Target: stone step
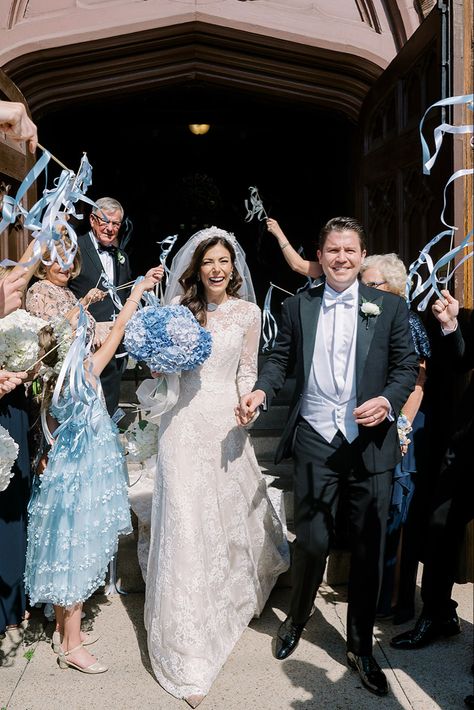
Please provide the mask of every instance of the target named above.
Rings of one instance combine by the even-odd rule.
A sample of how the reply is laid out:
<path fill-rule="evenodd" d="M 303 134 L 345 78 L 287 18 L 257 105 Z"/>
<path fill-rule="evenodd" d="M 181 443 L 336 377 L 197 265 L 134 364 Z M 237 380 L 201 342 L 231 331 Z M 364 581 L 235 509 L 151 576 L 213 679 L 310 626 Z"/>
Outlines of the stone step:
<path fill-rule="evenodd" d="M 248 432 L 253 435 L 258 432 L 266 429 L 273 430 L 277 429 L 279 434 L 281 432 L 286 423 L 288 416 L 288 406 L 286 405 L 276 404 L 271 406 L 267 412 L 261 412 Z"/>
<path fill-rule="evenodd" d="M 261 436 L 256 436 L 252 437 L 252 444 L 258 461 L 262 466 L 266 466 L 268 462 L 273 462 L 276 450 L 279 440 L 279 435 L 268 435 L 265 433 Z"/>

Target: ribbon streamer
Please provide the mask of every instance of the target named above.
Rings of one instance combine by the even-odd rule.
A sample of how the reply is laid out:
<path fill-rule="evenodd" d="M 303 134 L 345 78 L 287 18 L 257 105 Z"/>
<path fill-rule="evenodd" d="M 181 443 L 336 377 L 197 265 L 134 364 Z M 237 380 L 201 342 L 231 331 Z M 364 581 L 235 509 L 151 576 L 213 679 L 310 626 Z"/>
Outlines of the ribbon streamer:
<path fill-rule="evenodd" d="M 445 98 L 431 105 L 425 112 L 420 122 L 419 128 L 422 151 L 423 173 L 430 174 L 431 169 L 435 162 L 443 140 L 444 133 L 458 134 L 467 133 L 472 133 L 474 128 L 473 125 L 467 125 L 455 126 L 443 123 L 436 127 L 434 131 L 435 151 L 431 157 L 430 152 L 426 141 L 423 135 L 423 124 L 428 113 L 435 107 L 442 107 L 466 104 L 468 109 L 474 111 L 474 94 L 469 94 Z"/>
<path fill-rule="evenodd" d="M 169 254 L 173 248 L 178 238 L 178 234 L 167 236 L 164 240 L 156 242 L 159 245 L 161 245 L 160 259 L 160 263 L 164 268 L 166 278 L 169 278 L 170 271 L 166 264 L 166 260 Z M 160 285 L 155 286 L 155 292 L 157 299 L 159 293 L 160 302 L 164 302 L 163 279 L 162 279 L 159 284 Z"/>
<path fill-rule="evenodd" d="M 45 189 L 41 198 L 28 211 L 20 204 L 27 191 L 45 169 L 52 155 L 46 150 L 40 158 L 30 171 L 20 186 L 15 198 L 5 195 L 3 201 L 2 220 L 0 224 L 0 234 L 8 226 L 14 223 L 19 215 L 23 215 L 25 228 L 33 232 L 34 245 L 32 259 L 22 264 L 26 268 L 41 260 L 47 265 L 57 262 L 64 271 L 72 265 L 77 249 L 77 237 L 75 231 L 67 219 L 67 215 L 73 215 L 80 220 L 83 215 L 76 215 L 75 205 L 79 200 L 95 206 L 95 203 L 84 195 L 92 181 L 92 168 L 85 153 L 81 161 L 77 175 L 65 168 L 55 181 L 53 189 Z M 1 266 L 17 266 L 18 262 L 6 259 L 1 262 Z M 43 249 L 50 252 L 50 260 L 42 258 Z M 63 234 L 63 229 L 67 232 L 71 245 L 66 244 Z"/>
<path fill-rule="evenodd" d="M 102 285 L 106 290 L 112 301 L 115 307 L 120 311 L 123 307 L 122 301 L 121 301 L 117 291 L 117 287 L 109 280 L 105 272 L 102 272 L 101 276 L 99 280 L 102 284 Z"/>
<path fill-rule="evenodd" d="M 166 260 L 169 254 L 173 248 L 178 238 L 178 234 L 174 234 L 167 237 L 161 241 L 157 241 L 156 243 L 161 246 L 161 250 L 159 260 L 160 260 L 160 264 L 164 267 L 165 273 L 168 277 L 169 273 L 169 269 L 166 265 Z"/>
<path fill-rule="evenodd" d="M 457 226 L 448 224 L 445 218 L 445 213 L 447 205 L 447 188 L 458 178 L 474 174 L 474 169 L 460 169 L 451 175 L 445 185 L 443 192 L 443 205 L 440 217 L 441 221 L 448 229 L 437 234 L 421 251 L 419 257 L 409 266 L 405 295 L 409 305 L 420 295 L 425 294 L 417 307 L 420 312 L 425 310 L 431 298 L 435 294 L 441 299 L 441 288 L 446 287 L 456 270 L 465 262 L 473 256 L 473 250 L 466 254 L 450 272 L 450 263 L 465 249 L 473 246 L 473 231 L 469 232 L 458 246 L 453 247 L 454 237 Z M 454 105 L 467 105 L 470 111 L 474 110 L 474 94 L 446 98 L 439 101 L 430 106 L 424 114 L 419 127 L 422 150 L 423 170 L 424 174 L 429 174 L 440 150 L 445 133 L 458 134 L 466 134 L 473 133 L 474 129 L 473 125 L 454 126 L 450 124 L 441 124 L 434 129 L 435 150 L 432 157 L 423 135 L 423 123 L 429 111 L 433 108 Z M 450 246 L 447 252 L 434 264 L 429 251 L 445 236 L 450 236 Z M 418 270 L 424 265 L 428 271 L 427 279 L 423 280 Z M 438 275 L 440 271 L 446 268 L 447 272 L 445 276 Z"/>
<path fill-rule="evenodd" d="M 262 337 L 263 339 L 262 352 L 267 352 L 273 348 L 278 332 L 278 325 L 271 311 L 271 300 L 274 287 L 275 288 L 293 297 L 294 294 L 282 288 L 271 282 L 265 297 L 262 315 Z"/>
<path fill-rule="evenodd" d="M 247 214 L 245 218 L 245 222 L 249 222 L 256 216 L 259 221 L 269 218 L 268 217 L 259 194 L 257 187 L 253 186 L 249 186 L 250 196 L 249 200 L 245 200 L 245 207 L 247 211 Z"/>

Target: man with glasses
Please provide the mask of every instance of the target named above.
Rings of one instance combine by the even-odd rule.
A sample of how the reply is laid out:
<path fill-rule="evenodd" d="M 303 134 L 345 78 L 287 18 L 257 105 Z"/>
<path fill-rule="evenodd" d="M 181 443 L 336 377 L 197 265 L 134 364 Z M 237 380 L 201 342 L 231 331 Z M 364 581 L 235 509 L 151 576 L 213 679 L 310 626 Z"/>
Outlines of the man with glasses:
<path fill-rule="evenodd" d="M 78 298 L 84 297 L 90 289 L 96 287 L 106 290 L 101 275 L 105 277 L 115 288 L 131 281 L 131 274 L 128 257 L 125 252 L 120 250 L 118 237 L 124 214 L 121 204 L 113 198 L 105 197 L 97 200 L 89 219 L 91 231 L 77 238 L 82 259 L 81 273 L 70 282 L 70 288 Z M 104 370 L 101 377 L 101 382 L 109 413 L 112 416 L 118 407 L 121 375 L 125 364 L 125 358 L 114 357 Z M 108 296 L 101 301 L 90 305 L 89 310 L 97 322 L 97 341 L 104 341 L 118 309 L 111 298 Z M 118 291 L 120 298 L 123 303 L 129 293 L 129 288 Z"/>

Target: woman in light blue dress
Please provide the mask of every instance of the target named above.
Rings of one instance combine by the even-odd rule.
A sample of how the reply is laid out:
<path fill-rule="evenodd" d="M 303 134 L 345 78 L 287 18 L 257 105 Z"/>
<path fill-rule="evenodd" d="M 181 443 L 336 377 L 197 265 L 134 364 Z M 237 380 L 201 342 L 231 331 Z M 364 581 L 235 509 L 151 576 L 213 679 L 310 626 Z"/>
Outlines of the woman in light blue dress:
<path fill-rule="evenodd" d="M 82 357 L 87 325 L 83 312 L 80 316 L 75 340 L 67 357 L 78 361 L 68 369 L 65 384 L 49 408 L 47 422 L 53 441 L 47 464 L 29 506 L 28 541 L 25 580 L 31 603 L 44 602 L 54 603 L 61 641 L 58 650 L 60 668 L 72 667 L 87 673 L 101 673 L 107 670 L 84 646 L 84 639 L 80 630 L 82 604 L 104 581 L 107 568 L 117 549 L 119 535 L 131 533 L 131 526 L 127 492 L 126 466 L 116 427 L 110 418 L 100 393 L 99 376 L 114 354 L 123 337 L 126 324 L 136 310 L 144 291 L 152 289 L 159 279 L 148 277 L 135 286 L 117 318 L 107 339 L 100 348 L 83 362 Z M 43 338 L 42 345 L 46 353 L 50 348 Z"/>

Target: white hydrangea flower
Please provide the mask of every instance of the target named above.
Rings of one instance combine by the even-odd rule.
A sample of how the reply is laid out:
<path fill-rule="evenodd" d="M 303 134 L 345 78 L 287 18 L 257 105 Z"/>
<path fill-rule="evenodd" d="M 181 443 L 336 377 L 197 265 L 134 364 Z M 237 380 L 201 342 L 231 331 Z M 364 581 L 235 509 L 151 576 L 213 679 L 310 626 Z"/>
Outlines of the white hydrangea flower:
<path fill-rule="evenodd" d="M 24 310 L 19 309 L 0 320 L 0 364 L 6 369 L 13 371 L 25 371 L 37 360 L 39 354 L 38 331 L 48 323 L 43 320 L 31 315 Z"/>
<path fill-rule="evenodd" d="M 6 490 L 13 475 L 12 469 L 17 457 L 19 448 L 18 444 L 13 439 L 5 428 L 0 425 L 0 492 Z"/>

